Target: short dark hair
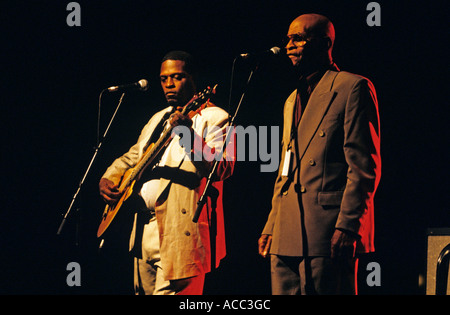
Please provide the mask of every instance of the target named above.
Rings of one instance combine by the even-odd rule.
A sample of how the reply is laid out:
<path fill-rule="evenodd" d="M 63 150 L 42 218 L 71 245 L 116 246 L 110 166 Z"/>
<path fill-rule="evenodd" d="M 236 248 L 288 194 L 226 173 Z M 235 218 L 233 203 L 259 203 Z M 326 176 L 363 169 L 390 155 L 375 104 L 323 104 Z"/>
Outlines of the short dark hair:
<path fill-rule="evenodd" d="M 190 53 L 183 51 L 179 50 L 175 50 L 167 53 L 163 58 L 161 62 L 162 63 L 168 60 L 177 60 L 184 61 L 185 63 L 185 71 L 195 78 L 196 79 L 197 79 L 198 73 L 198 66 L 195 59 L 194 58 Z"/>

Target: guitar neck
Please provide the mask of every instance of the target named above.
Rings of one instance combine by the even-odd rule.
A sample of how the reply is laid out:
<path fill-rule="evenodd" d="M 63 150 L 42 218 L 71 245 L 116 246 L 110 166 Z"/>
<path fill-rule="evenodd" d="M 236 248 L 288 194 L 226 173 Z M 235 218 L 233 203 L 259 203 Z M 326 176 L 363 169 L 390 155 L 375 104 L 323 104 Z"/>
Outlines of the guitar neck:
<path fill-rule="evenodd" d="M 157 142 L 156 141 L 151 148 L 142 158 L 139 163 L 135 166 L 131 175 L 130 176 L 130 181 L 135 180 L 140 174 L 143 170 L 145 168 L 154 162 L 156 157 L 160 154 L 162 149 L 167 145 L 170 139 L 173 128 L 172 125 L 164 130 Z"/>
<path fill-rule="evenodd" d="M 154 159 L 168 143 L 170 139 L 173 128 L 170 124 L 163 132 L 158 140 L 152 147 L 143 157 L 135 168 L 136 172 L 136 176 L 146 167 L 151 163 Z M 182 110 L 182 115 L 186 115 L 190 110 L 191 106 L 197 105 L 196 99 L 194 98 L 190 100 Z"/>
<path fill-rule="evenodd" d="M 155 163 L 156 157 L 158 157 L 162 150 L 169 142 L 173 128 L 170 124 L 163 132 L 157 142 L 146 152 L 142 158 L 134 168 L 132 172 L 128 178 L 127 183 L 123 184 L 128 185 L 140 176 L 141 172 L 147 167 Z M 187 115 L 198 110 L 203 103 L 207 102 L 207 97 L 210 93 L 215 93 L 216 86 L 212 89 L 208 87 L 204 92 L 199 95 L 195 95 L 183 108 L 181 112 L 182 115 Z"/>

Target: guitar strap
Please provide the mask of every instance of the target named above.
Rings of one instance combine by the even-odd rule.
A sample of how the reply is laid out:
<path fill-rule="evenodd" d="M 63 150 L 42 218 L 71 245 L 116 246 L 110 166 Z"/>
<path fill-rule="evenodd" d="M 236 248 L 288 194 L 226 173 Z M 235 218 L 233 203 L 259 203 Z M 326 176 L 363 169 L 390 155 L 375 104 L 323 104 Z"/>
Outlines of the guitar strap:
<path fill-rule="evenodd" d="M 151 144 L 156 142 L 159 138 L 164 130 L 165 124 L 165 123 L 170 116 L 174 111 L 175 108 L 171 105 L 166 111 L 156 126 L 143 150 L 145 152 L 149 146 Z"/>

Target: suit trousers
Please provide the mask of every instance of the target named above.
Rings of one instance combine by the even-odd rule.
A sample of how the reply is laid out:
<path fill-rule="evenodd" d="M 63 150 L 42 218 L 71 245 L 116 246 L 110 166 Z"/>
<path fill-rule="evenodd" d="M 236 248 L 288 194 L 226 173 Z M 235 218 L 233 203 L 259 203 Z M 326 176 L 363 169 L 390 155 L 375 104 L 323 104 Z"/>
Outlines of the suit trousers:
<path fill-rule="evenodd" d="M 272 295 L 353 295 L 357 293 L 356 282 L 356 276 L 357 260 L 356 258 L 349 261 L 335 261 L 328 257 L 298 257 L 271 255 L 271 269 Z"/>
<path fill-rule="evenodd" d="M 155 216 L 143 227 L 142 242 L 142 258 L 134 257 L 134 289 L 136 295 L 180 295 L 184 294 L 193 295 L 201 295 L 203 290 L 205 275 L 203 274 L 193 277 L 183 279 L 171 280 L 164 279 L 163 271 L 161 265 L 158 224 Z"/>

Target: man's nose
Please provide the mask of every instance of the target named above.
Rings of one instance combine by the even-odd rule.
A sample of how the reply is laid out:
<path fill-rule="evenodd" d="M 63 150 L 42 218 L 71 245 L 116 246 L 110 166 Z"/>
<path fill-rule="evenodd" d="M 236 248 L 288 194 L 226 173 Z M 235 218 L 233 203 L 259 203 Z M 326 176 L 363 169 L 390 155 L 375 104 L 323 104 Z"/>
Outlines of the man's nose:
<path fill-rule="evenodd" d="M 165 83 L 165 87 L 168 88 L 174 87 L 175 86 L 174 84 L 174 80 L 170 77 L 168 77 Z"/>
<path fill-rule="evenodd" d="M 296 48 L 296 46 L 294 44 L 292 39 L 290 37 L 289 40 L 286 44 L 285 48 L 287 49 L 285 50 L 291 50 Z"/>

